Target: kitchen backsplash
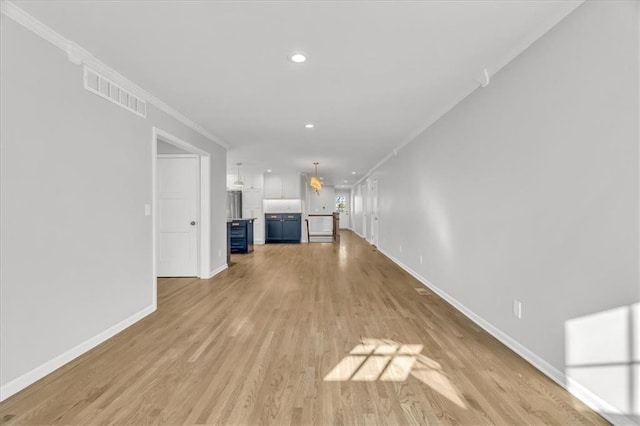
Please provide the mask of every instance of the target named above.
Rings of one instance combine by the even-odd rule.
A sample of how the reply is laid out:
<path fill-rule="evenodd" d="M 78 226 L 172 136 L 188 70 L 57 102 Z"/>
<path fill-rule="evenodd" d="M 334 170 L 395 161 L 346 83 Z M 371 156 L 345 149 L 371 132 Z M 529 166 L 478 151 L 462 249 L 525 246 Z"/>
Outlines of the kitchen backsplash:
<path fill-rule="evenodd" d="M 302 201 L 299 199 L 265 199 L 263 202 L 264 209 L 264 213 L 285 213 L 289 212 L 294 213 L 302 213 Z"/>

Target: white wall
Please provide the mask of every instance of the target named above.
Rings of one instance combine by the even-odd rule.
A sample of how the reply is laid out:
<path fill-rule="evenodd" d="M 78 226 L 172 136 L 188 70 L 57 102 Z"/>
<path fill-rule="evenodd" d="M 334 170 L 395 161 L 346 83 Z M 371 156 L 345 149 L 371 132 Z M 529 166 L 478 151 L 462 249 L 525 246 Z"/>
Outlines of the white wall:
<path fill-rule="evenodd" d="M 189 154 L 191 153 L 179 147 L 169 143 L 159 140 L 157 144 L 157 153 L 160 154 Z"/>
<path fill-rule="evenodd" d="M 321 190 L 318 194 L 313 191 L 312 190 L 309 196 L 309 214 L 330 214 L 334 212 L 336 208 L 335 205 L 335 186 L 323 185 Z"/>
<path fill-rule="evenodd" d="M 380 233 L 379 247 L 525 349 L 553 371 L 564 373 L 573 368 L 564 348 L 574 344 L 565 329 L 572 320 L 631 305 L 640 299 L 639 268 L 638 25 L 637 2 L 587 2 L 493 77 L 491 85 L 472 94 L 374 172 L 379 178 Z M 620 390 L 628 393 L 632 360 L 608 355 L 609 346 L 598 339 L 590 344 L 605 353 L 586 375 L 603 374 L 604 362 L 617 363 L 623 373 L 612 383 L 590 383 L 581 376 L 574 377 L 623 414 L 631 414 L 630 406 L 612 395 Z M 357 187 L 354 202 L 357 231 L 362 231 L 358 204 L 362 193 Z M 523 315 L 520 321 L 511 314 L 513 299 L 523 302 Z M 639 329 L 621 336 L 639 335 Z"/>
<path fill-rule="evenodd" d="M 144 205 L 152 203 L 152 127 L 156 126 L 211 153 L 211 264 L 214 269 L 224 266 L 226 258 L 225 195 L 226 153 L 224 149 L 150 105 L 145 120 L 83 89 L 82 67 L 71 64 L 61 50 L 2 15 L 1 19 L 0 104 L 1 191 L 0 354 L 0 382 L 4 396 L 21 388 L 100 341 L 111 332 L 151 312 L 154 280 L 152 270 L 152 218 L 144 216 Z"/>
<path fill-rule="evenodd" d="M 364 230 L 364 209 L 366 190 L 366 181 L 353 187 L 351 198 L 351 226 L 353 231 L 361 237 L 365 237 Z"/>

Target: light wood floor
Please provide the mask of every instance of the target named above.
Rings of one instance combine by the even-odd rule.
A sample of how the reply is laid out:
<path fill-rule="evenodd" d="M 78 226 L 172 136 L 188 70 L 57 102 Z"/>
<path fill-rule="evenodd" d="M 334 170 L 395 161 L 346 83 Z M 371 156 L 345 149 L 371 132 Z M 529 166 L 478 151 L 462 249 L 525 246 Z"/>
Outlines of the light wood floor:
<path fill-rule="evenodd" d="M 604 420 L 467 319 L 434 294 L 418 295 L 419 283 L 351 232 L 343 232 L 340 244 L 260 245 L 253 254 L 232 256 L 232 267 L 210 280 L 184 279 L 159 279 L 159 307 L 158 311 L 66 366 L 0 404 L 0 419 L 5 423 L 34 424 L 271 424 L 275 425 L 296 424 L 437 424 L 574 425 L 607 424 Z"/>

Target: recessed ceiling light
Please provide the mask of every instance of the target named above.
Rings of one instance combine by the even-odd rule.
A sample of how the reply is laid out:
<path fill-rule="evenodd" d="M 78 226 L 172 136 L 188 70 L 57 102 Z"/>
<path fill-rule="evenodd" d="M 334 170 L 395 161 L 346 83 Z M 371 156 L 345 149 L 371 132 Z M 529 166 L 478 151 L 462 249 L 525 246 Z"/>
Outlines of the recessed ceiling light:
<path fill-rule="evenodd" d="M 354 175 L 357 173 L 354 171 L 352 171 L 351 174 Z"/>
<path fill-rule="evenodd" d="M 323 177 L 319 177 L 320 181 L 321 180 L 325 179 Z"/>
<path fill-rule="evenodd" d="M 312 129 L 310 128 L 314 128 L 314 124 L 310 123 L 306 124 L 305 123 L 305 128 Z"/>
<path fill-rule="evenodd" d="M 306 61 L 306 56 L 303 54 L 299 52 L 295 53 L 290 56 L 290 60 L 295 63 L 302 63 Z"/>
<path fill-rule="evenodd" d="M 344 180 L 344 183 L 348 183 L 348 180 Z"/>
<path fill-rule="evenodd" d="M 272 172 L 272 169 L 267 169 L 267 172 L 270 173 Z"/>

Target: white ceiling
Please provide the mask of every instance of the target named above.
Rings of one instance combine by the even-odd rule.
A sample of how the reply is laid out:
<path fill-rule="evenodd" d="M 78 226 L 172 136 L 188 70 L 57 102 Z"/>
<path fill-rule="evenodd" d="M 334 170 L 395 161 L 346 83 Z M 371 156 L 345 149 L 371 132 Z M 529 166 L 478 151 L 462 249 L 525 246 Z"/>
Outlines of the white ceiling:
<path fill-rule="evenodd" d="M 313 161 L 320 161 L 319 172 L 328 184 L 352 184 L 389 153 L 479 85 L 477 80 L 485 67 L 493 73 L 571 11 L 582 1 L 441 1 L 385 2 L 363 1 L 91 1 L 47 1 L 15 1 L 20 7 L 205 128 L 229 145 L 228 162 L 231 173 L 237 161 L 257 170 L 313 172 Z M 297 50 L 307 53 L 308 61 L 302 65 L 289 62 L 288 55 Z M 309 121 L 316 125 L 311 131 L 303 127 Z"/>

